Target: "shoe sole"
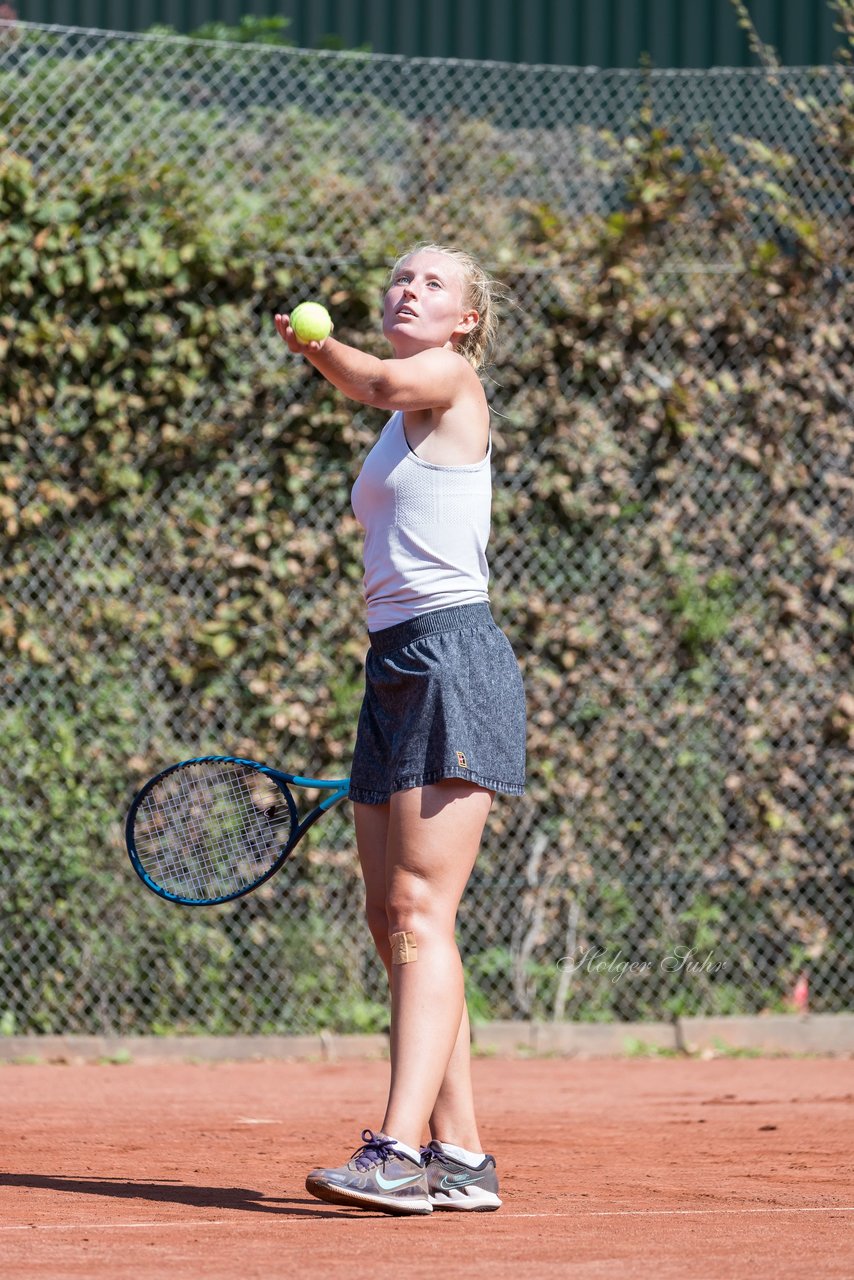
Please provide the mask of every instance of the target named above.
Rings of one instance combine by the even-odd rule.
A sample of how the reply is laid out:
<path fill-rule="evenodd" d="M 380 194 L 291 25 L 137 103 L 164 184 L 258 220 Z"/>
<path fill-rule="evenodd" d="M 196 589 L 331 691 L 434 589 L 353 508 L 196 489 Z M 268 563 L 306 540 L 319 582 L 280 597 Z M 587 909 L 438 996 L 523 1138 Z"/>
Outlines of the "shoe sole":
<path fill-rule="evenodd" d="M 394 1201 L 378 1196 L 372 1196 L 368 1193 L 352 1191 L 342 1187 L 333 1187 L 323 1182 L 309 1178 L 305 1184 L 306 1189 L 317 1198 L 325 1202 L 343 1206 L 369 1208 L 396 1215 L 423 1216 L 432 1213 L 433 1206 L 429 1200 L 415 1200 L 411 1198 L 407 1201 L 399 1200 Z"/>
<path fill-rule="evenodd" d="M 498 1210 L 503 1203 L 494 1193 L 473 1187 L 470 1192 L 456 1190 L 444 1195 L 430 1193 L 430 1203 L 434 1210 L 472 1212 L 489 1212 Z"/>

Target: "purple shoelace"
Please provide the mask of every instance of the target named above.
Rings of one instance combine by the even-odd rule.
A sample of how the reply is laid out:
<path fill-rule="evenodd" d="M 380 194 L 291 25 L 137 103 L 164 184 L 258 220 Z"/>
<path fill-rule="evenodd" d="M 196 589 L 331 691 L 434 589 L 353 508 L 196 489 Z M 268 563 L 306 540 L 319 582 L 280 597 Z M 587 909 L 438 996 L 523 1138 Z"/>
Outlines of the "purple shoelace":
<path fill-rule="evenodd" d="M 379 1163 L 383 1162 L 394 1154 L 394 1145 L 393 1140 L 382 1134 L 376 1135 L 369 1129 L 364 1129 L 361 1134 L 364 1145 L 357 1150 L 352 1158 L 356 1169 L 364 1171 Z"/>

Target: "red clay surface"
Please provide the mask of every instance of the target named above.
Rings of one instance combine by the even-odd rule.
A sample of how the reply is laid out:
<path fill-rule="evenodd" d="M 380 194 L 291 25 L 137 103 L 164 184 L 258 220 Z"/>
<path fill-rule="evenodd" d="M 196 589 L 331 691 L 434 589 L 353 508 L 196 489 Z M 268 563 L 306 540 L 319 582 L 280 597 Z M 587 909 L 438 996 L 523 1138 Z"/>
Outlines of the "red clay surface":
<path fill-rule="evenodd" d="M 348 1159 L 364 1126 L 379 1127 L 388 1066 L 381 1062 L 337 1064 L 277 1063 L 226 1064 L 30 1065 L 0 1067 L 4 1140 L 0 1234 L 0 1274 L 4 1277 L 315 1277 L 450 1277 L 679 1277 L 722 1278 L 849 1277 L 854 1276 L 852 1146 L 854 1071 L 847 1060 L 488 1060 L 474 1062 L 484 1142 L 497 1156 L 504 1206 L 498 1213 L 404 1219 L 323 1205 L 304 1192 L 306 1170 Z"/>

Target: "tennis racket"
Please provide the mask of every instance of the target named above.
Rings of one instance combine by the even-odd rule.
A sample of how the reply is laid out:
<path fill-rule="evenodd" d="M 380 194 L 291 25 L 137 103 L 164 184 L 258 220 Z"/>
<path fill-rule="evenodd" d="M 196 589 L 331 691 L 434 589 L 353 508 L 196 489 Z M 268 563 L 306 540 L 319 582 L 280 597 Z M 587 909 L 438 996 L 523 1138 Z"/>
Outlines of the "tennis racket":
<path fill-rule="evenodd" d="M 176 763 L 150 779 L 135 796 L 126 818 L 126 846 L 134 869 L 147 888 L 168 901 L 186 905 L 212 905 L 227 902 L 251 892 L 277 872 L 306 832 L 322 815 L 348 794 L 349 779 L 321 780 L 285 773 L 246 759 L 224 756 L 208 756 Z M 330 794 L 300 821 L 291 785 L 329 790 Z"/>

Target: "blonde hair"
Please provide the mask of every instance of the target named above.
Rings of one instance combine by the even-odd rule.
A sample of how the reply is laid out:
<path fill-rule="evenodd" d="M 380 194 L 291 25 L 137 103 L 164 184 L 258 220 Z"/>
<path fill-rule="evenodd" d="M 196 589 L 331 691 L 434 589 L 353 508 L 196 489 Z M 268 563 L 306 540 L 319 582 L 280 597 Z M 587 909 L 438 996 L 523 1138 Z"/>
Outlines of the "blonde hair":
<path fill-rule="evenodd" d="M 482 369 L 491 359 L 496 346 L 499 316 L 498 308 L 509 297 L 506 288 L 490 276 L 474 257 L 463 250 L 426 242 L 421 242 L 399 257 L 392 267 L 385 287 L 387 291 L 404 261 L 420 252 L 431 252 L 447 256 L 461 268 L 463 279 L 463 301 L 465 306 L 476 310 L 479 317 L 474 329 L 458 338 L 455 349 L 469 361 L 476 370 Z"/>

